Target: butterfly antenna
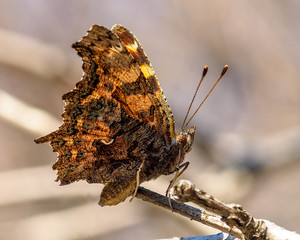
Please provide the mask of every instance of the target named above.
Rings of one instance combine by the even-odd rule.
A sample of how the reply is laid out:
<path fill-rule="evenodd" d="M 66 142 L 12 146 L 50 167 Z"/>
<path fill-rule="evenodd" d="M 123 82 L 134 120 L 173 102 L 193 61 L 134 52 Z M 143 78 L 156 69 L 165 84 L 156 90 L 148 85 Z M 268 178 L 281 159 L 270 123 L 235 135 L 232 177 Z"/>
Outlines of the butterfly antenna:
<path fill-rule="evenodd" d="M 203 104 L 211 93 L 222 78 L 225 74 L 228 69 L 228 65 L 225 65 L 223 68 L 222 72 L 221 72 L 220 76 L 216 82 L 206 96 L 197 109 L 186 124 L 184 125 L 183 129 L 187 127 L 187 126 L 194 117 Z M 198 89 L 197 90 L 198 92 Z"/>
<path fill-rule="evenodd" d="M 208 70 L 208 66 L 206 65 L 205 64 L 202 75 L 201 80 L 200 80 L 195 92 L 189 107 L 184 120 L 182 126 L 182 132 L 184 129 L 185 123 L 190 112 L 192 106 L 194 102 L 196 96 L 201 84 L 204 79 L 206 75 Z"/>

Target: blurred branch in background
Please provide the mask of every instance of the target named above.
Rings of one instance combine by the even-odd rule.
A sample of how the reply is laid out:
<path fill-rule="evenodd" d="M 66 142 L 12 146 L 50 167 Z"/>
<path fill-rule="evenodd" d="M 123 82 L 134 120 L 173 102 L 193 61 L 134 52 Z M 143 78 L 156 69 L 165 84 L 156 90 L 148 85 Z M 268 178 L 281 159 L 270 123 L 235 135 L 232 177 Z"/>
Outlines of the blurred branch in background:
<path fill-rule="evenodd" d="M 225 164 L 228 166 L 231 164 L 249 169 L 251 171 L 257 171 L 280 167 L 300 160 L 300 150 L 299 146 L 300 140 L 300 126 L 296 126 L 289 129 L 278 132 L 272 134 L 268 134 L 259 138 L 253 140 L 245 139 L 239 134 L 220 134 L 211 141 L 207 143 L 210 146 L 206 146 L 207 152 L 215 158 L 213 159 L 221 159 L 220 164 Z"/>
<path fill-rule="evenodd" d="M 68 67 L 68 62 L 65 55 L 57 46 L 43 42 L 37 40 L 28 36 L 9 31 L 8 30 L 0 29 L 0 44 L 1 48 L 0 55 L 0 63 L 7 64 L 20 69 L 25 70 L 33 74 L 37 75 L 43 79 L 54 79 L 58 77 L 62 77 L 65 73 Z"/>
<path fill-rule="evenodd" d="M 43 110 L 34 107 L 27 104 L 11 95 L 0 89 L 0 117 L 9 123 L 14 125 L 34 135 L 38 136 L 50 131 L 56 128 L 60 125 L 60 121 L 55 118 L 50 114 Z"/>
<path fill-rule="evenodd" d="M 6 193 L 0 197 L 0 211 L 2 216 L 0 216 L 1 226 L 7 229 L 13 221 L 13 228 L 19 230 L 9 232 L 10 239 L 52 240 L 57 239 L 77 239 L 81 236 L 94 236 L 115 231 L 121 227 L 125 228 L 138 224 L 142 219 L 138 217 L 134 218 L 127 217 L 125 221 L 120 221 L 113 226 L 110 222 L 115 221 L 115 215 L 109 214 L 112 208 L 102 208 L 101 214 L 106 217 L 102 219 L 94 212 L 100 207 L 97 205 L 98 199 L 99 185 L 92 185 L 87 190 L 85 182 L 77 183 L 75 188 L 66 187 L 60 188 L 57 183 L 53 181 L 55 173 L 49 175 L 50 166 L 46 166 L 42 167 L 35 167 L 3 172 L 0 173 L 0 189 Z M 127 206 L 126 211 L 122 213 L 128 216 L 134 214 L 136 210 Z M 37 234 L 37 231 L 45 231 L 50 228 L 51 232 L 44 236 Z M 38 214 L 33 211 L 33 205 L 41 207 Z M 74 227 L 72 228 L 65 228 L 66 224 Z M 26 209 L 26 213 L 22 211 L 16 209 Z M 89 219 L 88 222 L 83 220 Z M 4 215 L 7 218 L 3 219 Z"/>

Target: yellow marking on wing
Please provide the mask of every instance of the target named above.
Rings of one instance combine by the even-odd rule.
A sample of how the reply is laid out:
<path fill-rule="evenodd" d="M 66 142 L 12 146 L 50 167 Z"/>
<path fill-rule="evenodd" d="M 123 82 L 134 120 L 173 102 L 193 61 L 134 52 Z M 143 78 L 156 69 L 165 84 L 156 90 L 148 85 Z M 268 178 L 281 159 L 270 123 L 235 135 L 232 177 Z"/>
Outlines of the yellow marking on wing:
<path fill-rule="evenodd" d="M 74 140 L 71 138 L 67 137 L 63 139 L 66 141 L 66 145 L 68 146 L 72 146 L 74 144 Z"/>
<path fill-rule="evenodd" d="M 80 127 L 82 127 L 84 120 L 82 119 L 78 119 L 77 121 L 77 125 Z"/>
<path fill-rule="evenodd" d="M 155 75 L 151 68 L 152 67 L 146 64 L 141 65 L 139 66 L 142 72 L 146 79 L 148 79 L 150 77 Z"/>
<path fill-rule="evenodd" d="M 132 52 L 130 51 L 137 53 L 138 45 L 136 41 L 133 42 L 135 43 L 130 44 L 126 44 L 126 47 L 129 52 Z"/>
<path fill-rule="evenodd" d="M 73 149 L 71 151 L 72 156 L 71 157 L 74 161 L 76 159 L 78 152 L 77 150 Z"/>

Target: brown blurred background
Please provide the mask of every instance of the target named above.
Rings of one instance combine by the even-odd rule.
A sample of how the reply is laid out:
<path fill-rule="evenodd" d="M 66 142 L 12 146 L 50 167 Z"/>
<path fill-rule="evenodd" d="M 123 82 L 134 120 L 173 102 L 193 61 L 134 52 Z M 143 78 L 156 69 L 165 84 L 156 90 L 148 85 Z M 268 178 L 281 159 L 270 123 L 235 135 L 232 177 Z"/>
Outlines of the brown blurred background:
<path fill-rule="evenodd" d="M 147 0 L 83 1 L 10 0 L 0 2 L 0 147 L 1 151 L 0 172 L 0 239 L 19 239 L 44 240 L 71 239 L 149 239 L 210 234 L 216 231 L 136 199 L 131 203 L 127 201 L 115 207 L 100 208 L 97 204 L 102 185 L 89 185 L 84 181 L 61 187 L 54 181 L 55 175 L 51 167 L 57 156 L 48 145 L 36 145 L 32 139 L 54 130 L 60 125 L 63 108 L 62 95 L 73 88 L 82 76 L 81 60 L 70 46 L 84 35 L 93 23 L 110 27 L 117 23 L 128 27 L 138 38 L 151 61 L 175 116 L 178 129 L 180 127 L 205 64 L 209 65 L 209 72 L 197 98 L 197 104 L 210 89 L 225 64 L 229 65 L 229 70 L 191 124 L 197 126 L 196 140 L 193 150 L 185 159 L 192 163 L 182 177 L 189 180 L 221 200 L 239 203 L 255 217 L 267 219 L 287 229 L 300 232 L 300 83 L 299 79 L 300 43 L 300 2 L 295 0 L 236 1 L 224 0 L 199 1 L 195 0 L 175 1 Z M 166 190 L 170 177 L 162 177 L 143 185 L 162 194 Z"/>

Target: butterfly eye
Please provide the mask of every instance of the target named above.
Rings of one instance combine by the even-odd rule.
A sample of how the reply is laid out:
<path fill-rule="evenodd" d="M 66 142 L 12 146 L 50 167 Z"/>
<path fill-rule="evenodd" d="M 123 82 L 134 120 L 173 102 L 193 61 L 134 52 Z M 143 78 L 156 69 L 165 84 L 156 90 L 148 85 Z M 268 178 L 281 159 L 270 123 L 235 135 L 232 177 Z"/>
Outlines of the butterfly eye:
<path fill-rule="evenodd" d="M 177 142 L 182 146 L 184 146 L 186 144 L 187 140 L 186 134 L 185 136 L 182 132 L 181 134 L 177 135 L 176 139 L 177 137 Z"/>

